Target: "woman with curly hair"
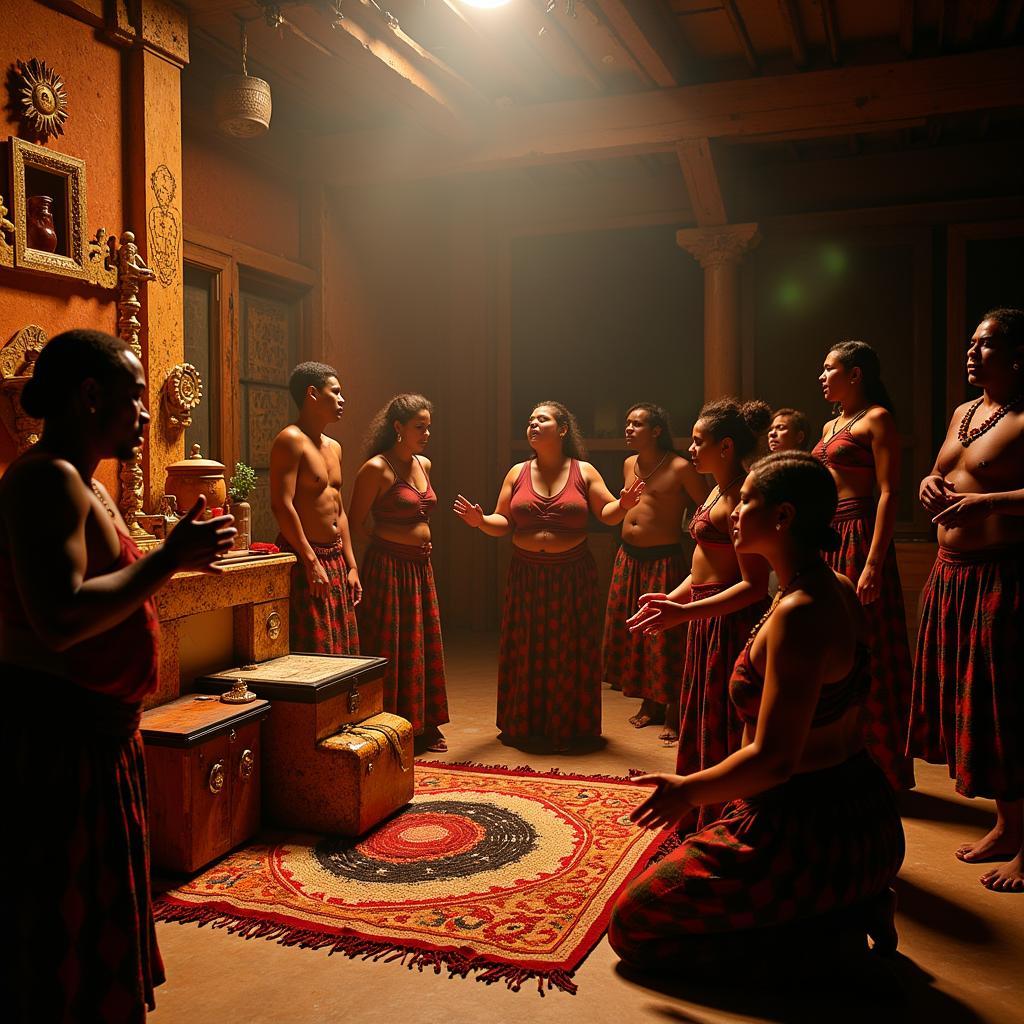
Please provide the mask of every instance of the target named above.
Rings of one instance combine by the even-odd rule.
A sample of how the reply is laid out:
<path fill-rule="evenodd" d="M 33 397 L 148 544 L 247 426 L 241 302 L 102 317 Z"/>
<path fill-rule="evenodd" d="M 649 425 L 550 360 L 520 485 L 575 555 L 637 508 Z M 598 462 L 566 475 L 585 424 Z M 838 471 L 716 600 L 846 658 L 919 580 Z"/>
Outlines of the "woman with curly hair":
<path fill-rule="evenodd" d="M 879 953 L 893 953 L 897 944 L 892 886 L 906 847 L 899 812 L 883 773 L 866 753 L 862 709 L 869 686 L 869 634 L 852 584 L 827 565 L 820 552 L 836 547 L 840 540 L 830 524 L 838 502 L 835 483 L 811 454 L 780 451 L 756 462 L 741 487 L 731 521 L 739 557 L 766 559 L 781 582 L 775 601 L 747 635 L 729 679 L 729 697 L 744 729 L 740 748 L 698 771 L 642 776 L 633 781 L 655 787 L 630 817 L 644 829 L 669 828 L 688 818 L 693 808 L 730 801 L 722 818 L 691 836 L 628 886 L 613 908 L 608 941 L 621 958 L 637 968 L 735 980 L 736 970 L 757 969 L 760 976 L 843 968 L 866 951 L 868 936 Z"/>
<path fill-rule="evenodd" d="M 512 531 L 513 555 L 508 575 L 500 641 L 497 724 L 504 738 L 515 746 L 539 741 L 557 751 L 565 751 L 573 740 L 599 736 L 601 729 L 600 663 L 593 648 L 601 628 L 596 566 L 585 537 L 589 511 L 610 526 L 618 523 L 637 502 L 645 484 L 638 479 L 614 499 L 597 470 L 587 462 L 575 416 L 560 402 L 546 401 L 534 406 L 525 431 L 534 456 L 512 467 L 504 479 L 493 514 L 459 494 L 453 511 L 468 525 L 496 538 Z"/>
<path fill-rule="evenodd" d="M 696 545 L 688 577 L 670 593 L 642 594 L 638 612 L 628 621 L 632 630 L 653 634 L 689 622 L 680 703 L 680 721 L 677 772 L 685 775 L 716 764 L 739 747 L 743 723 L 728 699 L 728 680 L 733 664 L 751 628 L 763 610 L 767 594 L 769 567 L 762 557 L 736 552 L 730 518 L 739 500 L 740 487 L 746 475 L 744 461 L 756 450 L 758 439 L 771 422 L 771 409 L 763 402 L 723 398 L 704 405 L 694 426 L 689 453 L 696 471 L 713 476 L 716 486 L 691 519 L 689 531 Z M 717 817 L 720 803 L 700 808 L 697 827 Z"/>
<path fill-rule="evenodd" d="M 363 598 L 358 610 L 362 652 L 389 658 L 384 679 L 384 708 L 411 721 L 419 748 L 434 751 L 448 750 L 439 727 L 449 721 L 443 648 L 439 608 L 430 557 L 432 548 L 429 518 L 438 501 L 430 482 L 431 462 L 423 454 L 430 437 L 432 404 L 420 394 L 399 394 L 377 413 L 369 426 L 365 461 L 357 475 L 347 516 L 357 535 L 371 538 L 362 569 Z M 372 532 L 365 525 L 372 514 Z"/>
<path fill-rule="evenodd" d="M 902 589 L 893 541 L 900 473 L 901 442 L 892 413 L 893 405 L 882 379 L 877 353 L 863 341 L 843 341 L 829 349 L 819 378 L 825 399 L 833 403 L 838 416 L 826 423 L 813 453 L 830 471 L 838 489 L 839 502 L 834 522 L 842 540 L 839 549 L 826 557 L 831 567 L 851 579 L 867 616 L 871 658 L 872 687 L 866 704 L 868 749 L 896 789 L 912 789 L 915 783 L 913 760 L 904 753 L 912 698 L 912 666 Z"/>

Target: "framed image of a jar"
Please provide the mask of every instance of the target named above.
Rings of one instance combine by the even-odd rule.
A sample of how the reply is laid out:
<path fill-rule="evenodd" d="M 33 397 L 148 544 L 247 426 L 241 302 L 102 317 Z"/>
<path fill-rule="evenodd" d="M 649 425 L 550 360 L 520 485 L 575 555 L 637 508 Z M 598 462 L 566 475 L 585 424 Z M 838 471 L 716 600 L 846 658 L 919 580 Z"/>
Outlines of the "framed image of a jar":
<path fill-rule="evenodd" d="M 90 278 L 86 226 L 87 211 L 86 168 L 84 161 L 11 137 L 10 145 L 11 214 L 15 229 L 15 267 L 81 279 Z"/>

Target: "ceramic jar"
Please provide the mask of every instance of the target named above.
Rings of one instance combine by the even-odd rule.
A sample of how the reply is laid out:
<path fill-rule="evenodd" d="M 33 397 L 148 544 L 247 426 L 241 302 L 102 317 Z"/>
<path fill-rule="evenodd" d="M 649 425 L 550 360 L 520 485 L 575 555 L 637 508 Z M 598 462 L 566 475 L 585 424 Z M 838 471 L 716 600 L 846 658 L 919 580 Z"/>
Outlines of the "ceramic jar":
<path fill-rule="evenodd" d="M 207 510 L 217 507 L 223 508 L 226 502 L 227 493 L 224 475 L 224 465 L 218 461 L 202 458 L 199 444 L 194 444 L 188 458 L 169 464 L 163 493 L 175 495 L 178 513 L 183 513 L 191 508 L 201 495 L 206 495 Z"/>
<path fill-rule="evenodd" d="M 28 247 L 37 250 L 51 253 L 55 251 L 58 241 L 55 229 L 52 212 L 53 197 L 43 195 L 29 196 L 27 202 L 26 229 L 26 242 Z"/>

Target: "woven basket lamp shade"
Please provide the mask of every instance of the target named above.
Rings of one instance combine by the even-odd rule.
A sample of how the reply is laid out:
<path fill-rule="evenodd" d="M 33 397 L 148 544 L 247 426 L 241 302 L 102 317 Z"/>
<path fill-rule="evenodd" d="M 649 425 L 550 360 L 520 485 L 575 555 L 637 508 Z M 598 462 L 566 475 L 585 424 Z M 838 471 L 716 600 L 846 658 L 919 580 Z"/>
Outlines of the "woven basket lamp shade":
<path fill-rule="evenodd" d="M 219 130 L 226 135 L 239 138 L 251 138 L 262 134 L 269 129 L 272 111 L 271 87 L 265 80 L 249 75 L 247 69 L 247 35 L 245 21 L 240 22 L 241 35 L 241 74 L 230 74 L 223 77 L 216 90 L 214 98 L 214 111 Z"/>

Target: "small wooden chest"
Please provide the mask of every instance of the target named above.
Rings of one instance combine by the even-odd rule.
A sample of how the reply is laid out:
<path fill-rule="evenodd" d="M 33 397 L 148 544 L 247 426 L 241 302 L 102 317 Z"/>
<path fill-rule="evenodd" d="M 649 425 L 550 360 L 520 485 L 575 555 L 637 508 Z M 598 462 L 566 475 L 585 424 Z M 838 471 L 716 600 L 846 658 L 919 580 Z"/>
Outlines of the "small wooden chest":
<path fill-rule="evenodd" d="M 191 873 L 252 837 L 259 830 L 261 801 L 260 726 L 270 707 L 263 699 L 244 705 L 231 705 L 190 695 L 144 712 L 140 728 L 144 740 L 149 791 L 151 860 L 154 866 L 169 871 Z"/>
<path fill-rule="evenodd" d="M 342 835 L 360 835 L 409 801 L 413 794 L 412 726 L 406 720 L 383 713 L 383 674 L 387 658 L 293 654 L 256 665 L 216 673 L 196 680 L 197 690 L 221 694 L 235 679 L 243 679 L 249 689 L 274 703 L 264 736 L 264 809 L 266 819 L 276 825 Z"/>

